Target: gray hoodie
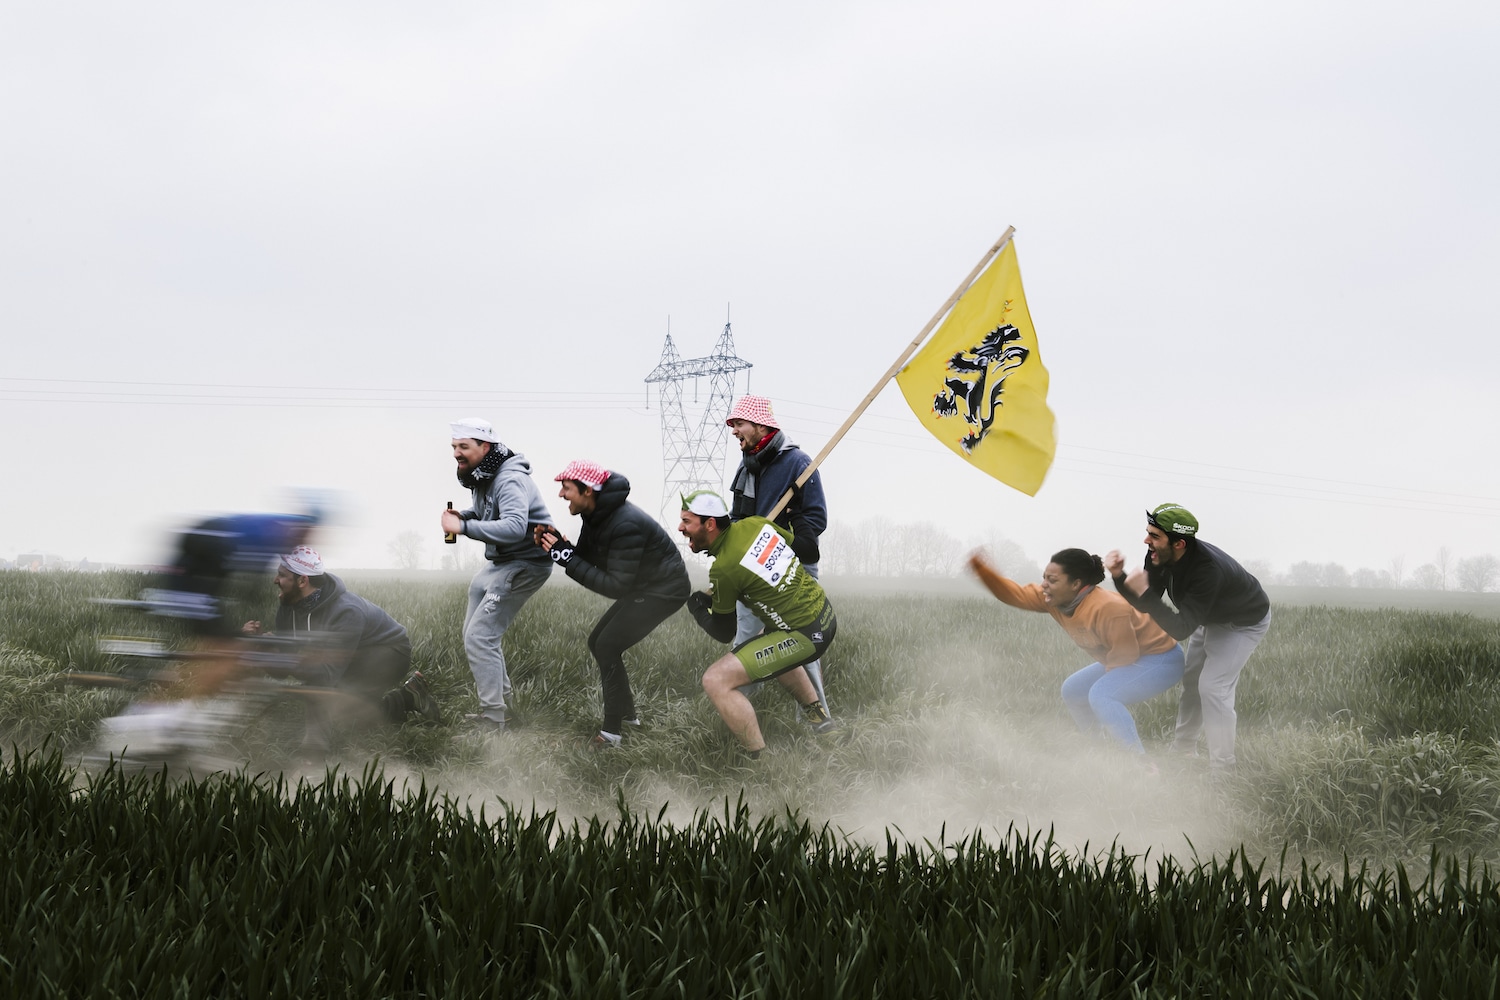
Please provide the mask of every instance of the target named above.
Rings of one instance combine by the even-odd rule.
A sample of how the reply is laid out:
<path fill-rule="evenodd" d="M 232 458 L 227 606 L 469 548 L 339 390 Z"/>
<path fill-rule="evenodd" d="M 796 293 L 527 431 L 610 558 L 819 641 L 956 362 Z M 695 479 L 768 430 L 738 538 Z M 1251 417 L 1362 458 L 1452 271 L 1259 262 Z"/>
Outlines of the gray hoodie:
<path fill-rule="evenodd" d="M 550 564 L 550 556 L 532 541 L 531 524 L 552 524 L 551 516 L 531 475 L 531 469 L 523 454 L 514 453 L 503 462 L 494 478 L 471 490 L 473 506 L 458 513 L 464 522 L 462 534 L 469 538 L 485 541 L 485 557 L 494 564 L 520 560 Z"/>

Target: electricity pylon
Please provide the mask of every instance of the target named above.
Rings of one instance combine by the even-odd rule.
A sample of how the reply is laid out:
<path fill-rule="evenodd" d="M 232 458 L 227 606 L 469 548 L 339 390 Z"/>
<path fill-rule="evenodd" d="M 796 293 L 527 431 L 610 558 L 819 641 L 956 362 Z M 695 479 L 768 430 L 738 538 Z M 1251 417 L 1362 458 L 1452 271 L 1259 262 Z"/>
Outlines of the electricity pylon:
<path fill-rule="evenodd" d="M 724 423 L 732 404 L 737 373 L 754 366 L 735 354 L 731 324 L 727 321 L 711 355 L 687 360 L 681 359 L 669 331 L 660 361 L 644 382 L 661 384 L 660 401 L 664 472 L 661 520 L 671 530 L 678 521 L 678 496 L 705 487 L 723 492 L 728 433 Z M 696 421 L 690 421 L 683 402 L 683 382 L 695 380 L 694 406 L 697 402 L 696 387 L 698 378 L 709 378 L 708 398 Z"/>

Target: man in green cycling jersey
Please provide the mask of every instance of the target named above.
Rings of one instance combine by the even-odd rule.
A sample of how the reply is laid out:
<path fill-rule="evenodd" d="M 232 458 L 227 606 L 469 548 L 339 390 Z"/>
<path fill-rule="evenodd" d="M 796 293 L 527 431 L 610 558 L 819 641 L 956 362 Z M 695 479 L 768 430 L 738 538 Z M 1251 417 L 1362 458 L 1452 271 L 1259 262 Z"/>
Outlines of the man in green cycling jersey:
<path fill-rule="evenodd" d="M 709 572 L 711 593 L 695 592 L 686 605 L 705 632 L 720 642 L 731 642 L 736 632 L 735 602 L 743 602 L 764 622 L 766 631 L 739 645 L 711 665 L 703 676 L 703 688 L 722 718 L 754 759 L 766 747 L 753 705 L 739 688 L 754 681 L 776 677 L 797 699 L 814 723 L 827 717 L 803 665 L 820 658 L 835 637 L 836 620 L 826 595 L 792 550 L 788 532 L 764 518 L 752 516 L 731 523 L 728 506 L 717 493 L 701 489 L 683 498 L 680 529 L 693 552 L 706 552 L 714 559 Z"/>

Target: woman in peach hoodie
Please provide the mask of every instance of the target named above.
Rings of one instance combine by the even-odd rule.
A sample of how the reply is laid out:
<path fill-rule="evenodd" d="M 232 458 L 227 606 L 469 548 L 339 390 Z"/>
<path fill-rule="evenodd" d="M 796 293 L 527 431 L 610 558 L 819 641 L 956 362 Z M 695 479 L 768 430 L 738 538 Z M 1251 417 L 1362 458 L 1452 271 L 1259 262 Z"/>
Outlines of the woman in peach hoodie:
<path fill-rule="evenodd" d="M 1020 585 L 997 572 L 981 550 L 969 555 L 969 568 L 1000 601 L 1023 610 L 1048 613 L 1096 661 L 1069 676 L 1062 684 L 1063 700 L 1079 728 L 1086 732 L 1102 728 L 1131 751 L 1145 753 L 1132 716 L 1126 706 L 1166 691 L 1181 682 L 1185 659 L 1181 647 L 1146 615 L 1132 608 L 1117 592 L 1098 589 L 1105 575 L 1101 558 L 1076 547 L 1056 552 L 1044 570 L 1041 584 Z"/>

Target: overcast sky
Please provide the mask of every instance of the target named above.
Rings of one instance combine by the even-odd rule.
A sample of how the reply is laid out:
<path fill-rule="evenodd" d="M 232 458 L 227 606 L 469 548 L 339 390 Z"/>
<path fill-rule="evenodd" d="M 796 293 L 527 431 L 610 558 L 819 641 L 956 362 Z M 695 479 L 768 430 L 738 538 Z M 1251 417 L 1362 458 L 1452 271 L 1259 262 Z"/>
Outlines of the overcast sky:
<path fill-rule="evenodd" d="M 1058 461 L 1035 499 L 983 477 L 925 434 L 891 385 L 823 468 L 835 522 L 932 520 L 959 537 L 1010 536 L 1038 559 L 1064 545 L 1141 552 L 1142 508 L 1174 500 L 1199 514 L 1203 536 L 1243 559 L 1414 568 L 1446 545 L 1456 557 L 1500 551 L 1494 276 L 1500 267 L 1495 3 L 1277 3 L 632 3 L 0 4 L 0 482 L 0 557 L 35 548 L 95 560 L 152 560 L 163 528 L 200 512 L 271 508 L 289 486 L 341 489 L 350 499 L 350 525 L 323 542 L 334 567 L 391 565 L 387 542 L 411 528 L 438 539 L 437 510 L 465 496 L 453 478 L 447 420 L 479 413 L 531 461 L 545 492 L 568 459 L 587 456 L 630 475 L 642 506 L 657 510 L 661 493 L 660 410 L 644 384 L 669 326 L 684 358 L 707 354 L 729 314 L 752 391 L 771 396 L 791 438 L 815 452 L 1006 226 L 1011 224 L 1058 421 Z"/>

